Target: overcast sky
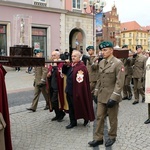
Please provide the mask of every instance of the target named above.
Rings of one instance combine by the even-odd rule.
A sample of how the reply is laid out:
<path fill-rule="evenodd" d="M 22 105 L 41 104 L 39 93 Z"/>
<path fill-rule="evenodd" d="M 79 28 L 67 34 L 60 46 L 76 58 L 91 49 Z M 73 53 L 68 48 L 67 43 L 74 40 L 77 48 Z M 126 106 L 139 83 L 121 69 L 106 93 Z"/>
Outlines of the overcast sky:
<path fill-rule="evenodd" d="M 106 5 L 104 9 L 104 12 L 109 11 L 110 11 L 115 1 L 115 4 L 117 8 L 117 12 L 119 16 L 119 20 L 120 20 L 122 24 L 122 22 L 135 21 L 140 25 L 142 26 L 146 26 L 150 25 L 150 0 L 106 0 Z"/>

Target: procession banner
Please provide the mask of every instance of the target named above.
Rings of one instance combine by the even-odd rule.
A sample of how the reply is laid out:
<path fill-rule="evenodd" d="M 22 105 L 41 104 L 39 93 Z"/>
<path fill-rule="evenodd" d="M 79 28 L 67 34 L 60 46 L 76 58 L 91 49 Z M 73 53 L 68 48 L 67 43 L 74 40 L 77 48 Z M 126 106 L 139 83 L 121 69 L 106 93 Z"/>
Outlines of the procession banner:
<path fill-rule="evenodd" d="M 96 16 L 96 36 L 102 36 L 102 18 L 103 14 L 101 13 L 97 13 Z"/>

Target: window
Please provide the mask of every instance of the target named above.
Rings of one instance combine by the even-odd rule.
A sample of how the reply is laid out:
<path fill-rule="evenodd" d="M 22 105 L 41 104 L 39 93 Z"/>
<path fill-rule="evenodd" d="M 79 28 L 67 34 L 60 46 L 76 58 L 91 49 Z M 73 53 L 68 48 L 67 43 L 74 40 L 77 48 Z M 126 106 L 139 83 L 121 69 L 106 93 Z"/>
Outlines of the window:
<path fill-rule="evenodd" d="M 0 55 L 2 56 L 6 56 L 7 54 L 7 39 L 6 32 L 7 34 L 6 29 L 6 25 L 0 25 Z"/>
<path fill-rule="evenodd" d="M 46 7 L 47 5 L 47 0 L 32 0 L 34 1 L 34 5 L 38 6 L 42 6 Z"/>
<path fill-rule="evenodd" d="M 129 42 L 129 45 L 132 45 L 132 40 L 130 38 L 128 42 Z"/>
<path fill-rule="evenodd" d="M 33 47 L 39 49 L 37 48 L 44 50 L 44 55 L 45 59 L 47 56 L 47 30 L 48 29 L 44 28 L 33 27 L 32 30 L 32 45 Z"/>
<path fill-rule="evenodd" d="M 77 9 L 81 9 L 81 1 L 79 0 L 73 0 L 73 8 Z"/>
<path fill-rule="evenodd" d="M 132 37 L 132 33 L 129 33 L 129 37 Z"/>

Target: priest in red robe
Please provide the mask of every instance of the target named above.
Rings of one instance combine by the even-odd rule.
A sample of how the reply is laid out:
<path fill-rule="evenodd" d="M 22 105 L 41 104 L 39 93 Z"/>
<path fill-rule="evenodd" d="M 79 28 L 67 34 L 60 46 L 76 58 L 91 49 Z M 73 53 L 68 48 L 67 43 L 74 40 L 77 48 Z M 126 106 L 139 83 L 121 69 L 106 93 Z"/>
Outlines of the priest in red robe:
<path fill-rule="evenodd" d="M 66 60 L 66 64 L 63 65 L 62 72 L 67 75 L 67 83 L 65 92 L 66 92 L 68 104 L 69 106 L 69 113 L 70 123 L 67 127 L 66 125 L 66 129 L 70 129 L 76 126 L 77 126 L 77 119 L 84 119 L 84 124 L 82 125 L 86 126 L 87 125 L 89 121 L 94 121 L 95 117 L 94 114 L 92 98 L 90 90 L 89 77 L 87 69 L 83 62 L 80 60 L 81 56 L 81 54 L 79 51 L 75 50 L 72 53 L 72 63 L 69 62 L 69 60 Z"/>
<path fill-rule="evenodd" d="M 5 76 L 6 72 L 2 65 L 0 63 L 0 112 L 2 115 L 6 124 L 6 127 L 4 133 L 5 145 L 5 149 L 8 150 L 12 150 L 11 134 L 10 127 L 10 121 L 9 114 L 8 103 L 6 90 L 5 81 Z"/>

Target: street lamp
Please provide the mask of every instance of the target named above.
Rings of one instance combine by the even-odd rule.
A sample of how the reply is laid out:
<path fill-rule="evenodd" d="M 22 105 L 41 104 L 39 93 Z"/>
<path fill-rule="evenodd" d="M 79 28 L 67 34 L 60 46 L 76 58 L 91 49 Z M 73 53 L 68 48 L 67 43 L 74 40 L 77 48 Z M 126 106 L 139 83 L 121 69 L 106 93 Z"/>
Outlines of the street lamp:
<path fill-rule="evenodd" d="M 100 13 L 102 12 L 104 7 L 105 7 L 106 3 L 106 1 L 104 0 L 89 0 L 88 2 L 86 1 L 83 2 L 83 6 L 85 13 L 90 14 L 94 15 L 93 16 L 93 46 L 95 47 L 96 42 L 95 44 L 95 36 L 96 38 L 95 34 L 96 36 L 95 23 L 95 14 Z M 91 8 L 89 10 L 91 11 L 87 11 L 87 7 L 89 6 Z"/>

